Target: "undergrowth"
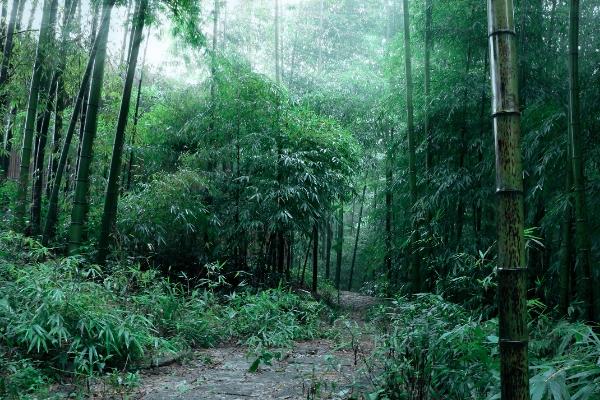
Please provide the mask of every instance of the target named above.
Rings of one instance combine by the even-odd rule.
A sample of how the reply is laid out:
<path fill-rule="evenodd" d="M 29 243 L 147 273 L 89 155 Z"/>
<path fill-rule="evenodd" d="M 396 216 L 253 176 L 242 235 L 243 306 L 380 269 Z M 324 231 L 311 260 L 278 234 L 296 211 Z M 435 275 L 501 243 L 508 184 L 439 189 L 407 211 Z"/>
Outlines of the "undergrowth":
<path fill-rule="evenodd" d="M 372 398 L 396 400 L 453 399 L 491 400 L 500 398 L 499 361 L 498 352 L 497 319 L 484 320 L 472 311 L 432 294 L 421 294 L 410 300 L 404 297 L 396 299 L 391 306 L 381 309 L 380 318 L 389 322 L 383 345 L 379 350 L 378 357 L 383 369 L 380 379 L 381 388 Z M 600 395 L 600 340 L 591 327 L 582 323 L 572 323 L 564 320 L 557 322 L 550 317 L 544 305 L 537 301 L 529 301 L 531 320 L 529 328 L 530 388 L 532 400 L 576 400 L 597 399 Z"/>
<path fill-rule="evenodd" d="M 206 347 L 228 340 L 237 340 L 259 354 L 270 348 L 290 346 L 294 340 L 313 338 L 322 334 L 319 326 L 324 306 L 308 297 L 296 294 L 282 287 L 257 293 L 249 291 L 229 294 L 225 296 L 216 294 L 215 285 L 224 284 L 222 275 L 195 287 L 186 282 L 172 282 L 155 270 L 144 270 L 138 265 L 114 265 L 104 270 L 77 257 L 51 258 L 50 251 L 34 240 L 10 233 L 0 234 L 0 398 L 26 398 L 30 395 L 44 396 L 51 382 L 64 378 L 85 379 L 102 373 L 135 370 L 148 360 L 169 353 L 177 353 L 191 347 Z"/>

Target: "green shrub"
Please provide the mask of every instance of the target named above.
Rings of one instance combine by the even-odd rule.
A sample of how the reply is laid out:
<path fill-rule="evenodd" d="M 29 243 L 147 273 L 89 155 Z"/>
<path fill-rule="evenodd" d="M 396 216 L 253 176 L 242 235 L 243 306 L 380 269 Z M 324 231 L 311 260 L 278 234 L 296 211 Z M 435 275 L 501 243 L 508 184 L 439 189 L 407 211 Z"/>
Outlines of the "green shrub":
<path fill-rule="evenodd" d="M 494 351 L 493 336 L 497 328 L 493 322 L 483 322 L 470 316 L 462 307 L 445 301 L 438 295 L 418 295 L 413 302 L 402 298 L 396 300 L 385 316 L 391 319 L 390 331 L 385 337 L 384 346 L 381 354 L 384 365 L 383 383 L 388 399 L 438 398 L 451 399 L 482 399 L 498 382 L 492 355 Z"/>
<path fill-rule="evenodd" d="M 231 297 L 225 314 L 230 318 L 230 335 L 241 337 L 248 346 L 255 347 L 288 347 L 296 340 L 311 339 L 320 335 L 320 316 L 324 308 L 321 304 L 307 297 L 301 296 L 281 288 L 264 290 L 256 294 L 248 293 L 236 294 Z"/>
<path fill-rule="evenodd" d="M 9 360 L 2 354 L 0 354 L 0 397 L 10 399 L 28 399 L 45 396 L 47 393 L 47 388 L 49 379 L 35 364 L 32 360 L 27 359 L 13 360 Z"/>
<path fill-rule="evenodd" d="M 95 267 L 81 265 L 77 259 L 67 258 L 62 260 L 15 267 L 8 265 L 2 267 L 0 286 L 5 296 L 0 307 L 0 320 L 4 329 L 3 338 L 9 346 L 16 346 L 24 353 L 53 364 L 58 369 L 90 374 L 94 371 L 100 371 L 110 366 L 122 366 L 140 359 L 147 351 L 164 346 L 164 341 L 158 338 L 153 323 L 143 315 L 130 312 L 114 292 L 106 289 L 102 283 L 102 274 Z"/>
<path fill-rule="evenodd" d="M 155 176 L 150 183 L 144 184 L 140 191 L 127 194 L 119 204 L 119 242 L 128 256 L 150 257 L 160 265 L 179 266 L 198 263 L 199 260 L 207 262 L 206 243 L 208 232 L 208 222 L 206 200 L 208 192 L 204 181 L 199 174 L 191 171 L 184 170 L 172 174 L 162 173 Z"/>

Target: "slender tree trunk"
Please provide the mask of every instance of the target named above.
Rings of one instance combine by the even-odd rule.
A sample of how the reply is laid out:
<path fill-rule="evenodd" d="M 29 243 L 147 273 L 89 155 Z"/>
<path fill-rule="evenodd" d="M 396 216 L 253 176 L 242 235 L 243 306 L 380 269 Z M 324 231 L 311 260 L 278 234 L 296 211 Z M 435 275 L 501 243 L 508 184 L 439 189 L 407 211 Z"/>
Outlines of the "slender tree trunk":
<path fill-rule="evenodd" d="M 52 77 L 47 97 L 46 109 L 42 115 L 42 125 L 38 135 L 38 144 L 35 156 L 33 182 L 31 214 L 32 234 L 37 235 L 41 234 L 41 220 L 42 206 L 43 184 L 43 176 L 46 145 L 51 116 L 54 106 L 54 99 L 58 102 L 58 98 L 61 94 L 58 88 L 59 81 L 62 81 L 62 73 L 65 67 L 67 41 L 70 31 L 70 24 L 75 12 L 76 2 L 67 0 L 65 4 L 66 8 L 64 14 L 58 63 Z M 63 119 L 56 114 L 55 123 Z"/>
<path fill-rule="evenodd" d="M 463 101 L 462 118 L 460 132 L 459 157 L 458 164 L 458 172 L 460 176 L 466 173 L 464 170 L 465 166 L 465 161 L 467 154 L 467 149 L 468 141 L 467 137 L 468 127 L 468 109 L 469 89 L 468 85 L 465 85 L 462 103 Z M 461 189 L 459 192 L 456 219 L 456 243 L 459 248 L 460 246 L 463 231 L 465 207 L 464 197 L 464 193 Z M 468 46 L 465 73 L 465 80 L 468 80 L 470 71 L 472 56 L 472 40 L 470 37 Z"/>
<path fill-rule="evenodd" d="M 359 211 L 358 222 L 352 258 L 349 279 L 348 288 L 349 292 L 352 288 L 353 278 L 355 266 L 357 250 L 360 233 L 362 218 L 363 209 L 366 193 L 367 184 L 365 179 Z"/>
<path fill-rule="evenodd" d="M 101 223 L 100 234 L 98 244 L 98 256 L 97 260 L 100 265 L 104 265 L 109 248 L 109 244 L 110 234 L 116 221 L 119 192 L 119 177 L 122 164 L 122 158 L 125 139 L 125 134 L 129 113 L 133 84 L 137 63 L 148 2 L 148 0 L 138 0 L 135 13 L 134 32 L 128 64 L 115 137 L 108 181 L 106 190 L 104 208 Z"/>
<path fill-rule="evenodd" d="M 313 231 L 312 235 L 313 237 L 312 244 L 313 242 L 312 261 L 312 284 L 311 289 L 314 294 L 318 293 L 317 292 L 318 286 L 318 255 L 319 245 L 318 247 L 319 239 L 319 233 L 318 224 L 316 221 L 313 225 Z"/>
<path fill-rule="evenodd" d="M 428 182 L 431 173 L 433 157 L 432 144 L 432 135 L 430 123 L 431 91 L 431 76 L 430 72 L 431 68 L 432 32 L 432 7 L 431 0 L 425 0 L 425 40 L 424 63 L 424 94 L 425 98 L 424 117 L 424 131 L 426 139 L 426 155 L 425 159 L 426 169 L 428 176 Z"/>
<path fill-rule="evenodd" d="M 38 5 L 38 0 L 32 0 L 31 7 L 29 15 L 27 27 L 27 31 L 31 31 L 32 29 L 34 19 L 35 15 Z"/>
<path fill-rule="evenodd" d="M 416 214 L 414 208 L 417 201 L 416 159 L 416 141 L 414 129 L 413 83 L 412 78 L 412 72 L 410 34 L 410 20 L 408 0 L 403 0 L 404 36 L 405 71 L 406 87 L 407 119 L 407 130 L 409 154 L 409 182 L 410 200 L 409 205 L 412 224 L 412 234 L 411 243 L 409 247 L 411 255 L 411 273 L 412 289 L 414 293 L 420 291 L 422 284 L 422 278 L 420 268 L 420 260 L 416 250 L 415 244 L 418 238 L 418 234 L 416 220 Z"/>
<path fill-rule="evenodd" d="M 498 199 L 498 294 L 501 395 L 503 400 L 529 400 L 529 389 L 527 347 L 528 342 L 526 296 L 527 274 L 525 262 L 522 159 L 520 145 L 520 115 L 518 97 L 518 89 L 517 54 L 512 0 L 488 0 L 488 27 L 490 50 L 491 83 L 493 96 L 492 107 L 496 155 L 496 192 Z"/>
<path fill-rule="evenodd" d="M 138 82 L 136 97 L 136 102 L 135 106 L 132 130 L 132 134 L 130 144 L 129 159 L 127 163 L 127 173 L 126 190 L 129 190 L 133 181 L 133 177 L 134 153 L 133 146 L 135 145 L 135 141 L 137 129 L 139 118 L 139 114 L 141 95 L 141 90 L 143 81 L 145 64 L 149 41 L 149 38 L 146 42 L 144 53 L 140 70 L 140 74 Z M 148 32 L 148 38 L 150 35 L 150 29 Z"/>
<path fill-rule="evenodd" d="M 280 43 L 279 20 L 279 0 L 275 0 L 275 78 L 277 84 L 279 84 L 281 75 L 280 72 L 280 61 L 279 63 L 280 55 L 280 46 L 279 41 Z"/>
<path fill-rule="evenodd" d="M 2 61 L 0 65 L 0 88 L 2 91 L 1 95 L 0 111 L 5 113 L 8 97 L 6 92 L 5 94 L 5 87 L 9 80 L 9 68 L 12 54 L 14 34 L 16 23 L 17 12 L 20 0 L 13 0 L 11 11 L 6 29 L 3 50 L 3 54 Z"/>
<path fill-rule="evenodd" d="M 34 157 L 34 164 L 32 188 L 31 219 L 31 234 L 36 236 L 41 233 L 41 211 L 42 205 L 43 177 L 45 154 L 48 133 L 52 110 L 54 107 L 54 97 L 52 94 L 56 92 L 57 80 L 56 72 L 51 80 L 51 84 L 48 92 L 48 96 L 44 111 L 41 115 L 41 126 L 38 132 L 37 148 Z"/>
<path fill-rule="evenodd" d="M 567 206 L 564 212 L 562 227 L 561 226 L 562 234 L 559 279 L 559 312 L 561 316 L 567 316 L 570 303 L 570 290 L 571 284 L 570 279 L 571 273 L 573 269 L 572 264 L 572 257 L 573 243 L 572 236 L 573 214 L 572 200 L 573 180 L 573 171 L 571 157 L 571 147 L 568 141 L 566 154 L 567 164 L 565 181 L 566 185 L 565 189 L 567 197 Z"/>
<path fill-rule="evenodd" d="M 343 248 L 344 230 L 344 220 L 343 203 L 340 203 L 338 214 L 337 229 L 336 257 L 335 285 L 336 289 L 340 290 L 341 271 L 342 263 Z"/>
<path fill-rule="evenodd" d="M 135 0 L 127 0 L 127 9 L 126 20 L 124 25 L 124 29 L 121 47 L 120 54 L 119 62 L 119 66 L 123 66 L 125 59 L 126 49 L 128 49 L 126 58 L 129 58 L 129 54 L 131 50 L 131 43 L 133 43 L 131 36 L 129 42 L 130 44 L 128 48 L 127 43 L 127 34 L 131 31 L 133 34 L 136 30 L 132 29 L 130 31 L 130 22 L 133 27 L 134 22 L 132 20 L 132 10 Z"/>
<path fill-rule="evenodd" d="M 23 20 L 24 8 L 26 1 L 24 0 L 20 0 L 19 5 L 17 10 L 16 23 L 16 30 L 18 31 L 20 30 L 22 25 L 23 25 Z"/>
<path fill-rule="evenodd" d="M 27 205 L 27 194 L 29 183 L 30 175 L 29 175 L 32 151 L 34 131 L 36 120 L 41 81 L 45 62 L 47 62 L 47 48 L 51 39 L 51 33 L 53 29 L 51 25 L 51 18 L 52 10 L 56 8 L 57 0 L 45 0 L 44 5 L 40 30 L 29 93 L 29 97 L 24 128 L 19 181 L 17 193 L 17 205 L 15 211 L 15 226 L 16 230 L 21 232 L 25 230 L 25 217 Z"/>
<path fill-rule="evenodd" d="M 215 121 L 216 84 L 217 62 L 218 38 L 218 25 L 220 10 L 220 5 L 219 0 L 214 0 L 213 21 L 213 29 L 211 63 L 211 82 L 210 86 L 211 106 L 211 122 L 210 131 L 212 132 L 214 128 Z"/>
<path fill-rule="evenodd" d="M 96 39 L 92 47 L 87 65 L 83 75 L 80 87 L 76 99 L 73 111 L 64 140 L 63 145 L 52 185 L 43 235 L 43 243 L 46 244 L 54 237 L 56 224 L 58 215 L 58 200 L 62 179 L 67 164 L 70 147 L 79 116 L 82 110 L 85 95 L 88 90 L 90 80 L 98 47 L 98 39 Z M 110 22 L 107 19 L 103 24 Z M 101 30 L 106 28 L 101 27 Z"/>
<path fill-rule="evenodd" d="M 578 51 L 579 43 L 579 0 L 570 0 L 569 47 L 569 120 L 571 139 L 571 153 L 573 174 L 575 207 L 576 249 L 577 258 L 576 267 L 581 271 L 582 281 L 578 286 L 580 290 L 580 296 L 584 303 L 586 316 L 590 321 L 594 321 L 597 317 L 594 294 L 594 281 L 591 266 L 591 246 L 588 228 L 585 186 L 585 165 L 583 157 L 580 116 L 579 83 Z"/>
<path fill-rule="evenodd" d="M 326 248 L 325 263 L 325 267 L 326 279 L 330 279 L 331 256 L 333 232 L 331 218 L 328 218 L 326 225 Z"/>
<path fill-rule="evenodd" d="M 16 119 L 17 113 L 17 109 L 16 105 L 13 105 L 8 116 L 6 126 L 6 131 L 4 143 L 4 147 L 5 155 L 2 159 L 2 179 L 7 179 L 10 165 L 10 156 L 12 148 L 14 125 Z"/>
<path fill-rule="evenodd" d="M 89 84 L 83 96 L 83 105 L 81 114 L 80 119 L 79 140 L 77 154 L 75 169 L 75 174 L 79 167 L 79 163 L 81 159 L 80 155 L 84 132 L 85 126 L 85 122 L 87 114 L 88 104 L 90 89 Z M 92 2 L 92 21 L 91 28 L 90 43 L 93 44 L 93 42 L 97 37 L 98 24 L 98 20 L 100 8 L 98 2 Z"/>
<path fill-rule="evenodd" d="M 395 151 L 395 147 L 393 143 L 393 127 L 389 132 L 389 137 L 387 146 L 386 165 L 386 172 L 385 203 L 386 207 L 385 212 L 385 248 L 384 263 L 388 292 L 392 285 L 392 221 L 393 189 L 393 152 Z"/>
<path fill-rule="evenodd" d="M 0 65 L 0 116 L 5 114 L 8 104 L 8 94 L 6 91 L 6 86 L 9 80 L 9 69 L 13 46 L 13 40 L 19 4 L 21 0 L 13 0 L 11 11 L 7 24 L 4 44 L 2 61 Z M 11 133 L 13 131 L 8 129 L 4 138 L 3 147 L 6 153 L 0 158 L 1 162 L 1 179 L 5 179 L 8 175 L 8 169 L 10 161 L 10 152 L 12 136 L 8 134 L 9 130 Z M 12 112 L 8 115 L 7 128 L 11 123 Z"/>
<path fill-rule="evenodd" d="M 89 181 L 94 139 L 96 135 L 99 106 L 101 98 L 107 43 L 113 0 L 105 0 L 102 12 L 102 29 L 98 35 L 98 47 L 96 55 L 90 88 L 90 93 L 84 131 L 76 182 L 69 237 L 69 254 L 73 255 L 78 253 L 83 240 L 88 208 Z M 103 22 L 108 20 L 108 24 Z"/>
<path fill-rule="evenodd" d="M 307 263 L 308 261 L 308 257 L 310 253 L 311 247 L 311 245 L 313 241 L 313 237 L 311 234 L 307 247 L 304 260 L 303 267 L 301 271 L 300 284 L 302 286 L 304 286 L 305 276 Z M 300 274 L 300 269 L 299 272 Z"/>
<path fill-rule="evenodd" d="M 4 38 L 6 34 L 7 23 L 8 7 L 8 0 L 2 0 L 1 3 L 2 3 L 1 7 L 0 16 L 0 33 Z"/>

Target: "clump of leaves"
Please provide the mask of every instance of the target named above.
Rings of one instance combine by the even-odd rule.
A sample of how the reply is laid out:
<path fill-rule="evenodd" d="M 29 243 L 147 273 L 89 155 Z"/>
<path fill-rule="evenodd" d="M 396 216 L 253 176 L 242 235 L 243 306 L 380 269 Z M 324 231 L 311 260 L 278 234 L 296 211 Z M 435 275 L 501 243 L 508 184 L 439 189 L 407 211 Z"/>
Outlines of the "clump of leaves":
<path fill-rule="evenodd" d="M 263 291 L 255 294 L 251 293 L 236 294 L 231 296 L 226 313 L 230 319 L 230 331 L 232 335 L 241 337 L 245 344 L 253 348 L 262 348 L 289 347 L 296 340 L 312 339 L 320 335 L 320 316 L 325 307 L 312 299 L 295 294 L 288 290 L 277 288 Z"/>
<path fill-rule="evenodd" d="M 492 355 L 495 348 L 494 342 L 495 322 L 485 322 L 473 317 L 462 307 L 445 301 L 441 296 L 424 294 L 416 297 L 414 301 L 409 301 L 405 298 L 398 298 L 387 312 L 387 317 L 392 321 L 389 332 L 386 336 L 381 354 L 384 366 L 383 383 L 387 397 L 391 399 L 420 398 L 445 398 L 482 399 L 498 383 Z"/>

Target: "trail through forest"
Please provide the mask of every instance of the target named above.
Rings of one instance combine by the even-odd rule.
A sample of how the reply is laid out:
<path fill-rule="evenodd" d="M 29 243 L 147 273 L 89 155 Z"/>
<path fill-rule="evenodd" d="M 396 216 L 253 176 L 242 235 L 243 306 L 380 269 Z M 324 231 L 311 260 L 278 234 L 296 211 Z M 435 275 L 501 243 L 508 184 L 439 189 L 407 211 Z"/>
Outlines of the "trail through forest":
<path fill-rule="evenodd" d="M 341 346 L 333 340 L 319 339 L 296 343 L 293 349 L 282 350 L 280 360 L 273 360 L 271 365 L 261 364 L 257 372 L 249 372 L 250 367 L 257 357 L 248 355 L 245 347 L 233 344 L 227 344 L 210 349 L 196 350 L 190 358 L 174 365 L 150 369 L 143 372 L 140 385 L 132 398 L 148 400 L 171 399 L 187 400 L 206 399 L 311 399 L 324 398 L 343 399 L 369 388 L 376 366 L 371 364 L 371 355 L 375 347 L 373 335 L 365 334 L 362 322 L 366 311 L 377 302 L 375 298 L 352 292 L 340 292 L 340 303 L 343 309 L 350 313 L 351 319 L 358 331 L 350 332 L 345 345 Z"/>

